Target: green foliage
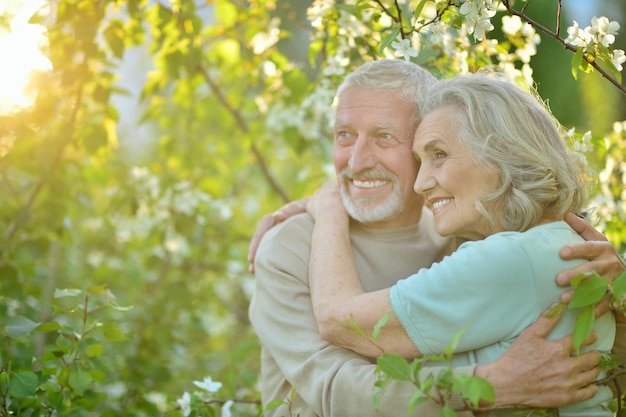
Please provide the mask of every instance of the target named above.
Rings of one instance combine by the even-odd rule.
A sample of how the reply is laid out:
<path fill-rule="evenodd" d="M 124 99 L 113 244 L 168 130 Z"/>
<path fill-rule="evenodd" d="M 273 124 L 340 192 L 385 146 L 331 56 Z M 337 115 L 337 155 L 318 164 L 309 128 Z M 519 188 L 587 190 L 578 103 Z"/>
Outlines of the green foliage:
<path fill-rule="evenodd" d="M 397 354 L 386 353 L 377 358 L 377 368 L 379 372 L 379 378 L 376 384 L 379 389 L 375 398 L 375 404 L 378 408 L 379 398 L 386 383 L 390 379 L 409 381 L 415 385 L 416 391 L 408 406 L 410 413 L 421 403 L 430 400 L 442 405 L 437 417 L 456 416 L 456 412 L 450 407 L 450 400 L 453 394 L 458 393 L 472 407 L 477 409 L 481 400 L 493 402 L 495 398 L 492 386 L 485 380 L 481 378 L 464 374 L 458 375 L 454 374 L 451 362 L 452 355 L 454 350 L 454 341 L 444 355 L 428 355 L 409 361 Z M 442 366 L 437 374 L 425 374 L 424 367 L 431 367 L 435 365 Z"/>

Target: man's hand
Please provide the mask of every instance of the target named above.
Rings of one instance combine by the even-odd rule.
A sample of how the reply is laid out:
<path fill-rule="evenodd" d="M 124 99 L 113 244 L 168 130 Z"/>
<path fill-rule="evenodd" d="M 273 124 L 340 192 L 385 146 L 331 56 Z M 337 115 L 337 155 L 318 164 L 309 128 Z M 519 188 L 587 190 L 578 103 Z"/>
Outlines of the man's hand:
<path fill-rule="evenodd" d="M 583 273 L 594 271 L 608 279 L 612 280 L 623 271 L 626 270 L 626 266 L 611 243 L 607 241 L 606 237 L 596 230 L 586 221 L 571 213 L 569 213 L 564 217 L 568 224 L 586 240 L 586 242 L 566 245 L 561 249 L 560 254 L 561 258 L 565 260 L 574 259 L 587 259 L 590 261 L 580 266 L 562 271 L 556 276 L 557 284 L 563 286 L 568 286 L 573 278 Z"/>
<path fill-rule="evenodd" d="M 475 375 L 487 379 L 494 387 L 496 406 L 520 406 L 544 408 L 558 407 L 575 402 L 579 402 L 594 397 L 598 388 L 593 383 L 600 371 L 599 364 L 602 355 L 596 351 L 589 351 L 576 356 L 570 356 L 573 352 L 572 335 L 554 340 L 545 339 L 559 321 L 561 314 L 549 315 L 545 311 L 539 319 L 525 330 L 519 336 L 500 358 L 491 363 L 478 365 L 475 370 Z M 596 341 L 597 336 L 593 333 L 582 345 L 586 346 Z M 608 304 L 596 310 L 596 315 L 600 315 L 608 309 Z"/>
<path fill-rule="evenodd" d="M 249 272 L 254 274 L 254 261 L 259 244 L 264 234 L 274 226 L 282 222 L 292 216 L 306 211 L 307 204 L 309 197 L 305 198 L 288 203 L 275 212 L 264 216 L 259 223 L 251 241 L 248 254 Z"/>

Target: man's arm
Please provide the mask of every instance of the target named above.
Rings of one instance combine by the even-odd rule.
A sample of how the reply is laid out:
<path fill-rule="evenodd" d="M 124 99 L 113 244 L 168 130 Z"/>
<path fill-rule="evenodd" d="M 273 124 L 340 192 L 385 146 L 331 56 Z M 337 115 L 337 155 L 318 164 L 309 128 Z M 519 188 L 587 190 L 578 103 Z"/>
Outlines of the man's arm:
<path fill-rule="evenodd" d="M 497 406 L 516 405 L 544 408 L 558 407 L 592 398 L 598 390 L 593 383 L 600 371 L 599 364 L 601 357 L 597 350 L 589 351 L 572 357 L 573 347 L 571 335 L 556 340 L 546 340 L 547 335 L 554 329 L 562 314 L 547 314 L 549 308 L 536 322 L 523 331 L 520 335 L 498 360 L 491 363 L 477 366 L 474 374 L 488 380 L 494 387 Z M 608 312 L 608 302 L 596 307 L 596 317 Z M 594 342 L 597 336 L 593 334 L 583 343 L 584 347 Z"/>
<path fill-rule="evenodd" d="M 313 315 L 308 285 L 307 269 L 311 232 L 313 227 L 311 218 L 300 216 L 278 227 L 265 237 L 259 247 L 256 262 L 255 293 L 250 308 L 250 319 L 261 342 L 265 355 L 269 355 L 277 366 L 274 373 L 282 374 L 281 381 L 271 380 L 272 385 L 288 385 L 295 388 L 297 394 L 296 405 L 304 403 L 308 411 L 319 416 L 372 417 L 386 416 L 393 417 L 414 416 L 435 417 L 441 407 L 432 401 L 421 404 L 410 414 L 407 406 L 416 389 L 411 383 L 392 380 L 386 385 L 380 399 L 380 412 L 375 412 L 373 399 L 376 392 L 376 365 L 353 352 L 329 344 L 320 337 Z M 454 409 L 462 409 L 464 405 L 460 397 L 455 396 L 451 404 Z M 471 375 L 475 367 L 466 367 L 457 371 Z M 268 392 L 276 387 L 264 387 L 261 380 L 262 392 Z M 429 368 L 428 372 L 437 373 L 439 368 Z M 264 398 L 265 403 L 272 400 L 281 398 Z M 281 394 L 288 395 L 290 388 Z M 279 415 L 268 412 L 268 416 Z"/>

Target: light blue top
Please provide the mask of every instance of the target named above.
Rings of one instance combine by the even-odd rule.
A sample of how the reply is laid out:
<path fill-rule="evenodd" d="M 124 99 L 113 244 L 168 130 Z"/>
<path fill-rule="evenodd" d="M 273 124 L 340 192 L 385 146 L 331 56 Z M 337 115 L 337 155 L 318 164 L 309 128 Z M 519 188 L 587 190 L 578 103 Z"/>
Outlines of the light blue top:
<path fill-rule="evenodd" d="M 547 307 L 558 301 L 564 289 L 556 285 L 555 278 L 557 273 L 585 262 L 581 260 L 563 261 L 559 256 L 559 251 L 565 244 L 582 241 L 581 237 L 563 221 L 537 226 L 525 232 L 503 232 L 492 235 L 483 240 L 467 242 L 461 245 L 457 251 L 427 269 L 422 269 L 391 287 L 390 296 L 392 308 L 412 341 L 424 355 L 442 354 L 459 332 L 463 331 L 453 356 L 453 366 L 459 366 L 490 362 L 501 356 L 520 332 L 534 322 Z M 609 387 L 602 386 L 595 397 L 587 401 L 564 407 L 559 410 L 561 416 L 614 416 L 602 403 L 613 398 Z M 599 341 L 586 349 L 597 349 L 602 353 L 611 351 L 615 335 L 614 315 L 609 313 L 597 319 L 594 326 Z M 577 314 L 576 310 L 568 310 L 548 338 L 558 338 L 572 333 Z"/>

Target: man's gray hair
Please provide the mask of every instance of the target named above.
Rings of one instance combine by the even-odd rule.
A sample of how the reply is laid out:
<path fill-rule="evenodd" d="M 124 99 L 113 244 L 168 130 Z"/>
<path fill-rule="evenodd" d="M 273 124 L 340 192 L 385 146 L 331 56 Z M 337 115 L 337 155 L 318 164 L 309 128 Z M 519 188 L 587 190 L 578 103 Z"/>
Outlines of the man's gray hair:
<path fill-rule="evenodd" d="M 384 91 L 396 95 L 398 99 L 415 103 L 416 107 L 415 118 L 415 127 L 421 121 L 420 114 L 420 109 L 423 99 L 427 92 L 437 81 L 435 77 L 417 64 L 397 59 L 382 59 L 367 62 L 349 74 L 338 88 L 336 96 L 339 97 L 343 91 L 351 87 L 360 88 L 376 91 Z"/>

